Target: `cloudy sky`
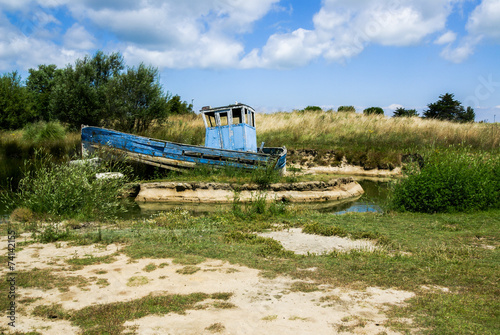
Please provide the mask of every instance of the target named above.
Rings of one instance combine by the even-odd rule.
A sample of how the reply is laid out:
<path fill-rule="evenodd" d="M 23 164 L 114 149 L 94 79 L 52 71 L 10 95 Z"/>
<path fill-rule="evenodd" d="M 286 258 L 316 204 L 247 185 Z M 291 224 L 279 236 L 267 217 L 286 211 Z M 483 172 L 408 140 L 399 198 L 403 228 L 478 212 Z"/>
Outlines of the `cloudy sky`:
<path fill-rule="evenodd" d="M 444 93 L 451 93 L 466 106 L 475 107 L 478 120 L 500 121 L 500 0 L 178 0 L 0 0 L 0 73 L 17 70 L 26 78 L 27 69 L 43 64 L 55 64 L 62 67 L 98 50 L 106 52 L 121 52 L 128 66 L 135 66 L 143 62 L 159 68 L 164 89 L 189 102 L 193 101 L 196 109 L 204 105 L 224 105 L 237 101 L 247 103 L 262 112 L 297 109 L 312 105 L 335 109 L 341 105 L 354 105 L 359 110 L 372 106 L 382 106 L 389 116 L 398 105 L 422 111 Z"/>

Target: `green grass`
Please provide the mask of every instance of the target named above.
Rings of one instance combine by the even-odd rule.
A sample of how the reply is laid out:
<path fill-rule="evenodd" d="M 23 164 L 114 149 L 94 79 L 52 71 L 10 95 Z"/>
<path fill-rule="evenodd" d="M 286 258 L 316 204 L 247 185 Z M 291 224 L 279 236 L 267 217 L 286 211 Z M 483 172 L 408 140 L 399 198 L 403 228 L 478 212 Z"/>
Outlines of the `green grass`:
<path fill-rule="evenodd" d="M 193 293 L 188 295 L 177 295 L 155 296 L 149 295 L 142 298 L 130 301 L 95 305 L 89 306 L 79 310 L 65 310 L 58 304 L 47 306 L 38 306 L 34 309 L 33 314 L 34 315 L 50 319 L 63 319 L 68 320 L 83 330 L 83 334 L 122 334 L 125 329 L 123 325 L 127 320 L 132 320 L 141 318 L 150 315 L 160 315 L 172 313 L 184 314 L 186 310 L 203 308 L 204 307 L 195 305 L 207 299 L 221 299 L 219 294 Z M 223 295 L 223 300 L 227 300 L 227 296 L 231 294 Z"/>
<path fill-rule="evenodd" d="M 195 273 L 202 269 L 201 268 L 193 265 L 188 265 L 184 267 L 175 271 L 178 273 L 184 275 L 190 275 Z"/>
<path fill-rule="evenodd" d="M 498 309 L 500 308 L 498 287 L 500 234 L 498 230 L 500 211 L 493 211 L 462 214 L 411 214 L 407 213 L 338 215 L 314 213 L 274 217 L 264 216 L 241 220 L 231 214 L 221 214 L 198 218 L 190 218 L 183 229 L 148 228 L 142 231 L 141 238 L 134 239 L 124 252 L 134 258 L 151 257 L 155 258 L 174 257 L 184 254 L 225 260 L 263 270 L 271 279 L 274 274 L 290 275 L 298 279 L 312 281 L 314 285 L 327 284 L 357 288 L 375 286 L 413 291 L 418 294 L 405 309 L 394 308 L 394 315 L 416 318 L 417 324 L 433 333 L 450 333 L 465 334 L 472 330 L 478 333 L 495 333 Z M 250 232 L 271 228 L 271 224 L 279 224 L 290 227 L 319 226 L 328 231 L 328 227 L 336 227 L 349 236 L 372 239 L 383 246 L 382 252 L 353 251 L 346 253 L 335 252 L 318 256 L 299 256 L 285 250 L 276 241 L 256 236 Z M 423 285 L 448 287 L 450 292 L 430 293 L 423 289 Z M 298 269 L 316 267 L 318 271 L 306 272 Z M 467 314 L 474 310 L 474 322 Z"/>
<path fill-rule="evenodd" d="M 105 256 L 97 257 L 90 255 L 87 256 L 83 258 L 75 258 L 67 259 L 66 262 L 67 263 L 77 268 L 83 268 L 83 266 L 97 264 L 107 264 L 112 263 L 116 261 L 116 259 L 114 255 L 109 255 Z"/>
<path fill-rule="evenodd" d="M 150 263 L 144 267 L 143 270 L 143 271 L 147 272 L 151 272 L 157 269 L 157 267 L 154 263 Z"/>
<path fill-rule="evenodd" d="M 394 307 L 389 312 L 391 326 L 404 332 L 413 327 L 429 334 L 496 334 L 500 307 L 498 283 L 500 272 L 500 230 L 500 210 L 453 214 L 423 214 L 390 212 L 385 214 L 357 214 L 336 215 L 326 213 L 291 211 L 276 215 L 266 213 L 243 218 L 230 212 L 222 212 L 199 217 L 182 214 L 166 215 L 120 223 L 119 228 L 102 230 L 102 243 L 120 242 L 127 244 L 121 251 L 133 259 L 150 258 L 175 258 L 175 263 L 193 267 L 206 259 L 218 259 L 258 269 L 268 278 L 286 274 L 300 283 L 290 289 L 309 292 L 324 284 L 356 289 L 373 286 L 406 290 L 417 293 L 405 307 Z M 350 237 L 371 239 L 383 247 L 375 252 L 362 251 L 337 252 L 321 255 L 298 255 L 286 250 L 274 240 L 257 236 L 252 232 L 261 232 L 276 225 L 283 227 L 309 227 L 311 233 L 329 235 L 338 231 Z M 20 286 L 47 289 L 55 287 L 65 288 L 77 278 L 63 279 L 47 270 L 34 270 L 19 275 Z M 77 243 L 86 241 L 80 237 L 93 232 L 71 232 L 69 239 Z M 102 322 L 95 320 L 88 323 L 78 323 L 88 332 Z M 416 320 L 412 326 L 396 322 L 399 316 Z M 113 305 L 114 313 L 122 314 L 128 305 Z M 120 329 L 122 322 L 117 320 L 113 329 Z M 449 292 L 443 292 L 432 287 L 446 287 Z M 300 271 L 308 268 L 316 268 L 316 271 Z M 156 225 L 155 220 L 163 221 L 163 225 Z M 93 307 L 92 313 L 97 313 L 98 307 Z"/>

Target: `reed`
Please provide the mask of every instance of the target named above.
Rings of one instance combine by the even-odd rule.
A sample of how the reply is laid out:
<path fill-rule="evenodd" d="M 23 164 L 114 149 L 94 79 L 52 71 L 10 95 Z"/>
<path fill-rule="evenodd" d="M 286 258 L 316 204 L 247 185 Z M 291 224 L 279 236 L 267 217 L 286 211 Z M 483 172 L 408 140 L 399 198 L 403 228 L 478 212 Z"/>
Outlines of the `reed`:
<path fill-rule="evenodd" d="M 180 115 L 170 116 L 166 122 L 162 124 L 155 124 L 150 130 L 140 135 L 180 143 L 196 145 L 203 145 L 204 143 L 205 131 L 203 122 L 200 115 L 189 114 L 187 115 Z"/>
<path fill-rule="evenodd" d="M 68 157 L 80 156 L 80 133 L 76 132 L 61 134 L 61 128 L 54 129 L 51 125 L 47 128 L 37 132 L 33 127 L 28 127 L 23 130 L 0 132 L 0 189 L 11 188 L 16 189 L 18 183 L 22 176 L 22 169 L 25 160 L 33 159 L 35 152 L 50 155 L 55 162 L 60 162 L 68 160 Z"/>
<path fill-rule="evenodd" d="M 500 143 L 500 128 L 499 124 L 475 123 L 469 123 L 463 124 L 416 117 L 409 117 L 390 118 L 380 115 L 365 115 L 357 113 L 319 112 L 296 111 L 289 113 L 259 114 L 257 118 L 257 124 L 260 141 L 265 141 L 267 145 L 285 145 L 291 148 L 321 148 L 368 149 L 381 151 L 402 150 L 416 150 L 432 147 L 445 147 L 459 145 L 467 145 L 474 149 L 490 151 L 499 149 Z"/>

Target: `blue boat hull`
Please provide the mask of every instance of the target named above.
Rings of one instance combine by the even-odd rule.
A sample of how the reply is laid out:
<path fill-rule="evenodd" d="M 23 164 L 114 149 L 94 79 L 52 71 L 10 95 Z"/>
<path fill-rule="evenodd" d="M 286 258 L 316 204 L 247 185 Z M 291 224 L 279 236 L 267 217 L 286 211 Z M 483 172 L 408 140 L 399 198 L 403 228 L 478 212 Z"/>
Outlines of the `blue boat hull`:
<path fill-rule="evenodd" d="M 271 166 L 280 171 L 285 170 L 287 151 L 285 147 L 277 148 L 263 148 L 260 153 L 211 148 L 182 144 L 139 136 L 98 127 L 82 126 L 81 132 L 82 144 L 82 154 L 91 153 L 98 149 L 112 149 L 114 153 L 119 153 L 130 159 L 152 165 L 174 170 L 192 168 L 198 165 L 208 165 L 217 167 L 230 166 L 238 168 L 255 169 Z"/>

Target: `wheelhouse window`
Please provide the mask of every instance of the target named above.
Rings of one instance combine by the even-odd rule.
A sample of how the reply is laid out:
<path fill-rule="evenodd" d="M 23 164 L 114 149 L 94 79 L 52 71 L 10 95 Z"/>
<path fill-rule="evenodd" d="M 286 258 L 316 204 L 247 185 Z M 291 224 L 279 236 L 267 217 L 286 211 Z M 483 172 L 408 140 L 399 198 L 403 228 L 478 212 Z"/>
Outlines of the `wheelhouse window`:
<path fill-rule="evenodd" d="M 240 108 L 236 108 L 232 110 L 233 114 L 233 124 L 239 124 L 244 123 L 244 109 Z"/>
<path fill-rule="evenodd" d="M 250 110 L 247 109 L 246 112 L 246 116 L 247 124 L 248 124 L 253 127 L 255 127 L 255 125 L 254 112 Z"/>
<path fill-rule="evenodd" d="M 216 125 L 215 114 L 213 113 L 209 114 L 205 114 L 208 120 L 208 126 L 211 127 L 215 127 Z"/>
<path fill-rule="evenodd" d="M 220 122 L 220 126 L 227 126 L 228 124 L 228 112 L 221 112 L 220 114 L 219 112 Z"/>

